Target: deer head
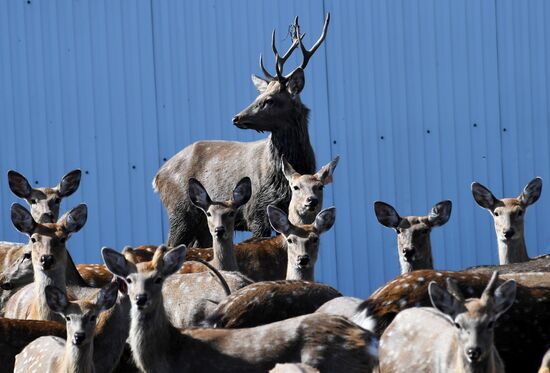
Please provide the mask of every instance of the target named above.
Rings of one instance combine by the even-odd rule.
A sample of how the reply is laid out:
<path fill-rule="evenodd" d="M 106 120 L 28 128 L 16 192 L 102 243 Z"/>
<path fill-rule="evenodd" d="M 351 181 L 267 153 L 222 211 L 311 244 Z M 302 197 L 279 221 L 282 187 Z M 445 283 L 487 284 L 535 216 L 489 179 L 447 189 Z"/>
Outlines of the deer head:
<path fill-rule="evenodd" d="M 288 259 L 287 272 L 287 280 L 292 279 L 303 279 L 313 281 L 314 266 L 317 260 L 320 241 L 320 235 L 330 229 L 334 224 L 336 215 L 336 211 L 335 207 L 328 208 L 321 211 L 317 216 L 312 224 L 296 226 L 290 223 L 286 214 L 277 207 L 270 205 L 267 209 L 269 219 L 273 229 L 282 234 L 286 242 Z"/>
<path fill-rule="evenodd" d="M 217 238 L 223 240 L 232 240 L 235 220 L 239 208 L 248 202 L 252 194 L 250 178 L 246 177 L 239 181 L 233 191 L 231 199 L 224 201 L 212 201 L 207 191 L 199 181 L 193 178 L 189 179 L 189 196 L 192 203 L 206 214 L 208 226 L 211 234 L 213 238 Z"/>
<path fill-rule="evenodd" d="M 272 47 L 276 62 L 275 67 L 276 75 L 272 76 L 264 67 L 262 55 L 260 58 L 260 66 L 267 79 L 263 79 L 256 75 L 252 75 L 252 80 L 259 93 L 259 95 L 252 104 L 234 117 L 232 122 L 241 129 L 253 129 L 260 132 L 265 131 L 275 132 L 296 124 L 284 120 L 288 118 L 294 118 L 302 113 L 302 106 L 299 95 L 305 84 L 304 72 L 309 60 L 325 39 L 331 14 L 327 14 L 322 33 L 320 37 L 311 49 L 307 50 L 302 43 L 303 36 L 300 32 L 300 27 L 296 16 L 293 27 L 293 43 L 283 56 L 280 56 L 275 43 L 275 29 L 272 34 Z M 283 75 L 283 68 L 286 61 L 299 45 L 302 52 L 303 58 L 301 65 L 287 75 Z"/>
<path fill-rule="evenodd" d="M 59 215 L 59 210 L 62 199 L 71 195 L 78 189 L 81 178 L 81 171 L 76 169 L 63 176 L 60 182 L 57 186 L 50 188 L 32 188 L 30 184 L 26 178 L 18 172 L 11 170 L 8 173 L 8 180 L 11 191 L 17 196 L 26 200 L 29 204 L 31 208 L 31 213 L 34 220 L 39 223 L 52 223 L 56 221 Z"/>
<path fill-rule="evenodd" d="M 392 205 L 379 201 L 375 202 L 374 207 L 375 213 L 378 220 L 381 224 L 387 227 L 392 228 L 396 231 L 398 240 L 398 252 L 402 273 L 420 269 L 433 269 L 433 264 L 430 234 L 433 227 L 444 225 L 449 220 L 452 209 L 452 202 L 447 200 L 438 203 L 432 207 L 427 216 L 409 216 L 401 217 Z"/>
<path fill-rule="evenodd" d="M 495 271 L 481 297 L 479 298 L 465 299 L 456 284 L 453 280 L 447 280 L 447 291 L 435 282 L 431 282 L 428 288 L 430 299 L 434 307 L 443 313 L 453 324 L 457 330 L 459 343 L 465 360 L 472 365 L 485 360 L 493 347 L 495 321 L 514 304 L 516 292 L 516 284 L 514 280 L 509 280 L 497 287 L 498 272 Z"/>
<path fill-rule="evenodd" d="M 292 191 L 292 195 L 289 207 L 289 219 L 294 224 L 311 224 L 323 206 L 323 192 L 324 186 L 332 182 L 332 175 L 339 161 L 339 155 L 337 157 L 319 170 L 316 174 L 310 175 L 306 174 L 302 175 L 295 171 L 291 165 L 283 158 L 282 163 L 283 172 L 290 185 Z"/>
<path fill-rule="evenodd" d="M 10 291 L 17 287 L 25 285 L 33 281 L 32 250 L 27 244 L 19 247 L 8 250 L 4 259 L 4 264 L 8 263 L 0 274 L 0 289 Z"/>
<path fill-rule="evenodd" d="M 84 225 L 87 219 L 87 205 L 81 204 L 65 214 L 59 219 L 57 223 L 39 223 L 35 221 L 29 211 L 19 204 L 14 203 L 11 208 L 11 218 L 13 223 L 17 230 L 29 236 L 29 242 L 27 246 L 31 248 L 31 256 L 35 275 L 38 271 L 51 272 L 60 270 L 65 271 L 67 260 L 66 242 L 72 234 L 80 230 Z"/>

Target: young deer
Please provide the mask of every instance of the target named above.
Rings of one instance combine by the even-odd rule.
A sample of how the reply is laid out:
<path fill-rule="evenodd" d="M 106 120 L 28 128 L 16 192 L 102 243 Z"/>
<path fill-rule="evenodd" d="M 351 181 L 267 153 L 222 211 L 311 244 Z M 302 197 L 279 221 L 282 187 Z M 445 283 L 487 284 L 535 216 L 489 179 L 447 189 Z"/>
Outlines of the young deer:
<path fill-rule="evenodd" d="M 432 207 L 428 215 L 424 216 L 409 216 L 401 217 L 391 205 L 380 201 L 374 202 L 374 211 L 379 222 L 386 227 L 392 228 L 397 232 L 399 262 L 401 267 L 401 274 L 420 269 L 433 269 L 433 262 L 430 235 L 432 228 L 444 225 L 450 218 L 452 207 L 452 202 L 447 200 L 438 203 Z"/>
<path fill-rule="evenodd" d="M 332 175 L 339 161 L 339 155 L 336 158 L 323 167 L 316 174 L 301 174 L 295 171 L 293 168 L 283 157 L 282 164 L 283 173 L 288 181 L 292 194 L 289 206 L 289 210 L 288 219 L 292 224 L 297 225 L 312 224 L 323 205 L 323 192 L 324 186 L 332 182 Z"/>
<path fill-rule="evenodd" d="M 510 280 L 497 287 L 498 272 L 495 271 L 481 297 L 466 299 L 453 281 L 448 279 L 448 291 L 433 281 L 429 286 L 429 296 L 434 308 L 410 308 L 399 313 L 385 331 L 380 341 L 380 372 L 409 372 L 413 371 L 424 372 L 479 372 L 504 373 L 504 365 L 494 345 L 494 329 L 497 319 L 513 305 L 516 292 L 516 282 Z"/>
<path fill-rule="evenodd" d="M 15 372 L 45 371 L 58 372 L 96 372 L 93 359 L 94 347 L 93 342 L 97 319 L 100 313 L 113 307 L 116 301 L 118 289 L 118 284 L 114 282 L 99 290 L 97 294 L 80 301 L 70 302 L 63 291 L 54 286 L 46 286 L 45 291 L 47 302 L 52 311 L 57 313 L 66 319 L 67 334 L 66 339 L 50 336 L 38 338 L 31 343 L 16 357 Z"/>
<path fill-rule="evenodd" d="M 371 334 L 343 318 L 324 315 L 307 315 L 253 328 L 241 329 L 196 329 L 178 330 L 169 322 L 164 309 L 163 282 L 179 269 L 185 260 L 186 248 L 182 245 L 166 252 L 166 247 L 158 247 L 151 262 L 135 264 L 126 260 L 125 256 L 113 250 L 103 249 L 102 254 L 108 268 L 115 274 L 126 281 L 131 301 L 131 327 L 129 340 L 135 362 L 141 371 L 154 372 L 174 371 L 191 372 L 203 371 L 214 372 L 265 372 L 277 363 L 290 362 L 303 362 L 322 371 L 337 371 L 362 372 L 372 370 L 375 366 L 377 341 Z"/>
<path fill-rule="evenodd" d="M 251 178 L 253 192 L 250 201 L 237 216 L 235 230 L 250 230 L 255 238 L 271 235 L 271 230 L 266 214 L 268 204 L 275 204 L 286 209 L 290 200 L 291 192 L 281 170 L 282 155 L 301 173 L 315 173 L 315 156 L 310 141 L 308 129 L 308 108 L 301 102 L 300 94 L 305 84 L 304 70 L 312 56 L 325 39 L 330 19 L 328 15 L 321 36 L 309 51 L 303 46 L 297 18 L 295 19 L 292 45 L 284 55 L 279 55 L 275 43 L 275 32 L 272 38 L 272 46 L 276 59 L 276 76 L 270 75 L 259 60 L 267 81 L 253 74 L 252 80 L 260 94 L 252 104 L 234 117 L 233 122 L 238 128 L 272 132 L 268 138 L 253 142 L 200 141 L 188 146 L 166 162 L 159 170 L 153 181 L 153 188 L 158 192 L 170 218 L 169 246 L 188 244 L 197 238 L 199 247 L 211 247 L 211 240 L 204 215 L 193 206 L 187 195 L 189 177 L 195 177 L 201 180 L 206 188 L 214 198 L 230 195 L 232 187 L 245 175 Z M 301 65 L 288 75 L 283 75 L 284 64 L 298 46 L 302 52 L 303 58 Z"/>
<path fill-rule="evenodd" d="M 525 287 L 518 284 L 516 288 L 516 298 L 513 306 L 498 320 L 495 330 L 495 343 L 508 371 L 536 371 L 546 350 L 546 346 L 550 345 L 550 288 L 542 287 Z M 481 296 L 491 277 L 484 274 L 474 274 L 466 272 L 457 272 L 426 270 L 420 270 L 398 276 L 373 293 L 367 300 L 360 304 L 352 320 L 364 327 L 372 328 L 377 335 L 381 335 L 394 318 L 403 310 L 414 307 L 431 307 L 428 286 L 433 280 L 444 287 L 447 278 L 454 280 L 462 293 L 472 298 Z"/>
<path fill-rule="evenodd" d="M 207 191 L 199 181 L 193 178 L 189 179 L 189 198 L 193 204 L 204 212 L 207 218 L 208 227 L 213 239 L 213 258 L 210 263 L 217 269 L 228 271 L 238 271 L 238 267 L 233 245 L 233 241 L 235 218 L 241 207 L 247 203 L 251 196 L 251 178 L 245 177 L 238 182 L 233 191 L 231 199 L 224 201 L 212 201 Z"/>
<path fill-rule="evenodd" d="M 472 183 L 471 187 L 473 196 L 478 205 L 488 210 L 491 214 L 493 218 L 497 239 L 500 265 L 505 264 L 528 261 L 529 257 L 525 242 L 524 233 L 524 217 L 528 207 L 539 199 L 542 188 L 542 178 L 536 177 L 527 184 L 521 193 L 518 198 L 509 198 L 497 199 L 488 188 L 476 182 Z"/>
<path fill-rule="evenodd" d="M 252 327 L 311 313 L 328 301 L 342 296 L 337 290 L 327 285 L 299 280 L 283 280 L 279 281 L 267 281 L 254 283 L 238 290 L 222 301 L 208 319 L 205 325 L 220 328 L 235 328 Z"/>

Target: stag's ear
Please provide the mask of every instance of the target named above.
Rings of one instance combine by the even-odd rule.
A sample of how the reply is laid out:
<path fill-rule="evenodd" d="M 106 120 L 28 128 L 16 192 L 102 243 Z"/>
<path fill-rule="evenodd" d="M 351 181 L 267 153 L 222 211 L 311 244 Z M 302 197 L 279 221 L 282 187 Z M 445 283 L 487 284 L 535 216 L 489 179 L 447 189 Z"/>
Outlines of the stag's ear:
<path fill-rule="evenodd" d="M 384 202 L 376 201 L 374 204 L 374 208 L 375 214 L 379 222 L 383 225 L 390 228 L 397 228 L 401 222 L 401 218 L 397 212 L 394 207 Z"/>
<path fill-rule="evenodd" d="M 288 234 L 290 230 L 291 224 L 288 219 L 288 217 L 282 210 L 272 205 L 268 205 L 267 210 L 268 216 L 270 223 L 274 230 L 284 235 Z"/>
<path fill-rule="evenodd" d="M 44 290 L 46 297 L 46 301 L 48 305 L 51 310 L 57 313 L 64 314 L 69 302 L 65 293 L 61 290 L 55 286 L 47 285 Z"/>
<path fill-rule="evenodd" d="M 165 253 L 163 259 L 162 274 L 166 277 L 174 273 L 179 270 L 185 261 L 187 249 L 185 245 L 182 244 Z"/>
<path fill-rule="evenodd" d="M 516 295 L 516 282 L 513 280 L 508 280 L 502 284 L 495 290 L 494 297 L 494 303 L 495 307 L 494 310 L 496 315 L 495 318 L 499 317 L 505 312 L 513 305 Z"/>
<path fill-rule="evenodd" d="M 494 196 L 490 190 L 478 182 L 474 182 L 471 186 L 472 193 L 474 198 L 478 205 L 489 210 L 493 210 L 497 203 L 498 199 Z"/>
<path fill-rule="evenodd" d="M 102 256 L 104 260 L 106 266 L 109 271 L 115 275 L 124 279 L 131 273 L 134 271 L 130 264 L 122 254 L 112 249 L 105 247 L 103 247 L 101 251 Z"/>
<path fill-rule="evenodd" d="M 117 298 L 119 286 L 117 282 L 111 282 L 103 287 L 98 293 L 96 299 L 96 305 L 99 306 L 100 310 L 103 311 L 107 310 L 114 306 Z"/>
<path fill-rule="evenodd" d="M 264 92 L 267 88 L 268 84 L 268 81 L 265 80 L 254 74 L 252 74 L 251 77 L 253 83 L 256 88 L 260 94 Z"/>
<path fill-rule="evenodd" d="M 29 198 L 32 191 L 32 188 L 29 183 L 27 179 L 22 175 L 14 170 L 10 170 L 8 173 L 8 180 L 10 189 L 14 194 L 20 198 L 24 198 L 25 199 Z"/>
<path fill-rule="evenodd" d="M 249 177 L 245 177 L 240 180 L 234 189 L 232 199 L 234 204 L 239 207 L 245 204 L 250 200 L 251 196 L 251 180 Z"/>
<path fill-rule="evenodd" d="M 67 232 L 72 233 L 78 232 L 85 224 L 87 220 L 87 204 L 80 204 L 64 215 L 60 220 L 64 226 Z"/>
<path fill-rule="evenodd" d="M 292 179 L 294 177 L 298 177 L 301 175 L 300 174 L 296 172 L 290 163 L 286 160 L 284 156 L 282 158 L 282 167 L 283 173 L 286 179 L 287 179 L 290 183 Z"/>
<path fill-rule="evenodd" d="M 29 235 L 33 234 L 33 232 L 36 226 L 36 223 L 33 218 L 29 211 L 24 207 L 18 203 L 14 203 L 11 207 L 11 218 L 12 222 L 17 230 L 21 232 Z"/>
<path fill-rule="evenodd" d="M 428 291 L 431 302 L 434 308 L 438 309 L 440 311 L 451 318 L 453 320 L 457 315 L 465 310 L 464 304 L 455 297 L 450 294 L 447 290 L 443 288 L 434 281 L 432 281 L 429 285 Z"/>
<path fill-rule="evenodd" d="M 335 156 L 337 157 L 334 159 L 326 165 L 321 168 L 316 174 L 315 176 L 325 185 L 331 183 L 333 180 L 332 175 L 339 161 L 339 156 Z"/>
<path fill-rule="evenodd" d="M 60 197 L 67 197 L 73 194 L 78 188 L 80 184 L 81 176 L 81 169 L 76 169 L 66 174 L 61 180 L 58 186 L 58 189 Z"/>
<path fill-rule="evenodd" d="M 300 68 L 297 68 L 289 78 L 287 84 L 287 89 L 290 94 L 294 96 L 294 95 L 298 95 L 303 90 L 305 83 L 304 71 Z"/>
<path fill-rule="evenodd" d="M 448 200 L 440 202 L 433 206 L 428 215 L 428 221 L 432 227 L 440 226 L 446 224 L 450 218 L 452 209 L 452 202 Z"/>
<path fill-rule="evenodd" d="M 532 204 L 536 202 L 540 197 L 542 189 L 542 180 L 540 177 L 536 177 L 528 183 L 518 198 L 523 205 L 527 206 Z"/>
<path fill-rule="evenodd" d="M 336 207 L 330 207 L 319 212 L 315 219 L 314 224 L 315 227 L 320 234 L 325 232 L 329 230 L 333 225 L 335 221 L 336 215 Z"/>
<path fill-rule="evenodd" d="M 212 202 L 212 201 L 203 185 L 195 178 L 189 178 L 189 197 L 191 201 L 195 206 L 199 208 L 205 212 L 207 211 Z"/>

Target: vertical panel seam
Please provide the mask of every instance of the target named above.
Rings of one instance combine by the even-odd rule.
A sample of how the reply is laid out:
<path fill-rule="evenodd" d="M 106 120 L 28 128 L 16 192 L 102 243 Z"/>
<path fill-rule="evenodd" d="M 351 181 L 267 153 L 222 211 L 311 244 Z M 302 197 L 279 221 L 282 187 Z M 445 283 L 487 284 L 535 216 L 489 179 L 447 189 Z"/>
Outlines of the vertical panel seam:
<path fill-rule="evenodd" d="M 496 78 L 498 97 L 498 119 L 499 137 L 501 153 L 502 154 L 504 144 L 503 142 L 502 117 L 501 91 L 500 82 L 501 77 L 500 72 L 500 62 L 499 39 L 498 31 L 499 27 L 499 23 L 497 5 L 498 4 L 497 0 L 494 0 L 495 26 L 495 33 L 496 55 L 496 60 L 497 80 Z M 501 184 L 504 189 L 504 157 L 500 156 L 501 170 Z"/>

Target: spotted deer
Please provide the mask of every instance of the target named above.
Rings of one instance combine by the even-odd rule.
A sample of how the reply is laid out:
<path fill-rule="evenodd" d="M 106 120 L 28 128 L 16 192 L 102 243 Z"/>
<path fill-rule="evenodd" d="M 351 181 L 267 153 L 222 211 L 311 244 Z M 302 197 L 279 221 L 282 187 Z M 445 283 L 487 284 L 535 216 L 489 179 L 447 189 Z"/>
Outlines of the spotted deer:
<path fill-rule="evenodd" d="M 420 269 L 433 269 L 433 261 L 430 235 L 432 228 L 446 224 L 450 218 L 452 207 L 451 201 L 445 200 L 434 205 L 427 216 L 409 216 L 401 217 L 397 212 L 394 207 L 384 202 L 378 201 L 374 203 L 374 210 L 379 223 L 387 227 L 392 228 L 397 232 L 397 241 L 399 260 L 401 268 L 401 273 L 405 273 Z"/>
<path fill-rule="evenodd" d="M 186 147 L 166 162 L 158 171 L 153 181 L 153 185 L 167 211 L 170 222 L 168 245 L 188 244 L 197 238 L 199 247 L 211 247 L 211 238 L 204 215 L 194 207 L 187 195 L 188 181 L 191 177 L 199 179 L 214 199 L 220 199 L 230 194 L 233 186 L 245 176 L 250 176 L 253 190 L 250 201 L 237 216 L 235 229 L 252 231 L 254 237 L 270 236 L 271 230 L 266 213 L 267 206 L 271 204 L 287 209 L 291 192 L 280 166 L 283 154 L 297 172 L 311 174 L 315 172 L 315 157 L 309 136 L 308 127 L 309 109 L 301 102 L 300 95 L 305 83 L 304 71 L 309 61 L 326 37 L 330 18 L 328 14 L 321 36 L 309 51 L 303 46 L 297 17 L 295 20 L 291 47 L 281 56 L 277 50 L 274 31 L 272 37 L 272 46 L 276 59 L 276 76 L 269 75 L 260 57 L 260 66 L 267 79 L 252 75 L 252 81 L 260 94 L 253 103 L 234 117 L 233 122 L 237 128 L 271 132 L 267 139 L 252 142 L 200 141 Z M 299 46 L 303 56 L 301 65 L 287 75 L 283 75 L 284 64 L 293 52 Z"/>
<path fill-rule="evenodd" d="M 312 313 L 324 303 L 341 295 L 337 290 L 327 285 L 301 280 L 282 280 L 280 281 L 267 281 L 254 283 L 238 290 L 223 300 L 209 317 L 204 325 L 220 328 L 238 328 L 258 326 L 298 316 Z"/>
<path fill-rule="evenodd" d="M 497 199 L 489 189 L 477 182 L 472 183 L 471 189 L 474 198 L 478 205 L 488 210 L 491 214 L 493 218 L 497 239 L 500 265 L 505 264 L 528 261 L 529 258 L 524 236 L 524 218 L 528 207 L 539 200 L 542 188 L 542 178 L 536 177 L 528 183 L 517 198 L 507 198 Z"/>
<path fill-rule="evenodd" d="M 356 372 L 371 371 L 376 364 L 377 341 L 371 333 L 358 327 L 344 318 L 324 315 L 307 315 L 253 328 L 235 329 L 208 329 L 198 328 L 177 330 L 170 322 L 165 313 L 163 283 L 180 268 L 185 259 L 186 246 L 182 245 L 169 251 L 164 247 L 158 247 L 152 261 L 135 264 L 129 261 L 121 253 L 103 248 L 102 254 L 108 268 L 126 281 L 131 301 L 131 327 L 129 341 L 134 359 L 139 369 L 143 371 L 172 371 L 193 372 L 198 371 L 221 372 L 264 372 L 272 368 L 276 363 L 301 362 L 323 371 L 341 371 Z"/>
<path fill-rule="evenodd" d="M 399 313 L 384 332 L 380 341 L 380 372 L 408 372 L 412 371 L 431 372 L 500 372 L 504 373 L 504 365 L 494 344 L 494 328 L 498 318 L 512 306 L 515 298 L 516 282 L 510 279 L 497 287 L 498 271 L 494 273 L 480 298 L 465 299 L 463 294 L 452 280 L 447 279 L 447 290 L 434 282 L 430 283 L 428 289 L 429 297 L 434 308 L 409 308 Z"/>
<path fill-rule="evenodd" d="M 323 167 L 315 174 L 301 174 L 295 171 L 293 167 L 283 157 L 282 164 L 282 169 L 291 189 L 291 198 L 288 211 L 288 219 L 292 224 L 297 225 L 310 224 L 314 222 L 315 218 L 320 211 L 323 205 L 323 192 L 324 186 L 332 182 L 332 176 L 340 157 L 338 156 Z"/>
<path fill-rule="evenodd" d="M 499 318 L 495 325 L 495 345 L 508 371 L 536 371 L 546 350 L 546 346 L 550 345 L 550 288 L 542 287 L 527 287 L 517 284 L 514 305 L 504 314 Z M 358 325 L 371 328 L 379 337 L 396 316 L 405 309 L 416 307 L 432 307 L 428 290 L 430 282 L 434 281 L 445 287 L 447 278 L 454 280 L 457 284 L 462 294 L 469 298 L 480 297 L 490 279 L 489 275 L 464 272 L 458 272 L 427 270 L 420 270 L 400 275 L 377 290 L 365 301 L 359 305 L 352 319 Z M 498 284 L 503 283 L 499 279 Z"/>
<path fill-rule="evenodd" d="M 100 313 L 113 307 L 116 301 L 118 289 L 118 284 L 114 282 L 106 286 L 90 297 L 79 301 L 70 302 L 64 291 L 50 285 L 46 286 L 45 291 L 47 302 L 52 311 L 61 315 L 66 321 L 66 339 L 53 336 L 40 337 L 26 346 L 20 354 L 16 356 L 15 372 L 45 371 L 58 372 L 95 372 L 93 342 L 97 321 Z"/>

